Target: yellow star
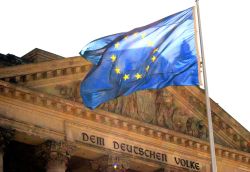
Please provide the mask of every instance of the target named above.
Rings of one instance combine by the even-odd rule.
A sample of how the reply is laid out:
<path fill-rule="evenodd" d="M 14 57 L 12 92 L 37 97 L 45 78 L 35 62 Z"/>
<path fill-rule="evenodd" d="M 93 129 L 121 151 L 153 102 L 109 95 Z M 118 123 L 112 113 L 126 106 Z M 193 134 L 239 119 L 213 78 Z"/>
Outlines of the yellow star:
<path fill-rule="evenodd" d="M 145 38 L 146 34 L 144 33 L 142 33 L 141 36 L 142 39 Z"/>
<path fill-rule="evenodd" d="M 129 78 L 129 74 L 125 74 L 123 77 L 124 80 L 128 80 Z"/>
<path fill-rule="evenodd" d="M 118 74 L 120 74 L 121 73 L 120 68 L 116 67 L 115 69 L 115 73 Z"/>
<path fill-rule="evenodd" d="M 149 64 L 146 68 L 147 73 L 148 72 L 150 67 Z"/>
<path fill-rule="evenodd" d="M 136 37 L 138 34 L 138 32 L 135 32 L 133 35 Z"/>
<path fill-rule="evenodd" d="M 151 59 L 153 63 L 156 59 L 156 56 L 154 56 L 151 58 Z"/>
<path fill-rule="evenodd" d="M 147 44 L 148 46 L 152 47 L 154 43 L 152 41 L 148 41 Z"/>
<path fill-rule="evenodd" d="M 153 51 L 153 53 L 157 52 L 158 50 L 158 48 L 155 48 Z"/>
<path fill-rule="evenodd" d="M 115 57 L 117 56 L 113 54 L 110 58 L 111 58 L 112 62 L 115 62 L 117 57 Z"/>
<path fill-rule="evenodd" d="M 120 45 L 118 41 L 115 45 L 116 50 Z"/>
<path fill-rule="evenodd" d="M 124 39 L 128 39 L 128 38 L 127 34 L 124 38 Z"/>
<path fill-rule="evenodd" d="M 141 79 L 142 78 L 142 74 L 137 73 L 135 76 L 136 79 Z"/>

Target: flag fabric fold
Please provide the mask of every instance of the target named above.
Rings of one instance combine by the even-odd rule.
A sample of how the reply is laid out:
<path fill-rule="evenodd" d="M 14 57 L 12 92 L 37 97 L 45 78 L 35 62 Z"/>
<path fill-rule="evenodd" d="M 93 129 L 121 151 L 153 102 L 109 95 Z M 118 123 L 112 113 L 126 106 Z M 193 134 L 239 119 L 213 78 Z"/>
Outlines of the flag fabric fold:
<path fill-rule="evenodd" d="M 199 85 L 198 74 L 197 54 L 196 52 L 194 26 L 193 11 L 190 7 L 189 9 L 182 11 L 162 19 L 149 25 L 134 29 L 128 32 L 120 33 L 108 36 L 92 41 L 80 51 L 80 55 L 93 63 L 93 67 L 81 84 L 80 92 L 84 104 L 88 107 L 92 109 L 107 101 L 123 95 L 127 95 L 139 90 L 150 89 L 157 89 L 173 85 L 179 86 Z"/>

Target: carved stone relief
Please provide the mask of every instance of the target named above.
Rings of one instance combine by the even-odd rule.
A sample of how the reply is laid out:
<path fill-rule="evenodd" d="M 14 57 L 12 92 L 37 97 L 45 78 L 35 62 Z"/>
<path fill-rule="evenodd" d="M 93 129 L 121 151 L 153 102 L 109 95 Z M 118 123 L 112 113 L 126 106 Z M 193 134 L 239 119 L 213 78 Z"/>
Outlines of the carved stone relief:
<path fill-rule="evenodd" d="M 59 95 L 67 99 L 73 100 L 75 101 L 79 99 L 80 97 L 80 89 L 79 91 L 80 87 L 80 82 L 76 82 L 66 85 L 57 85 L 55 86 L 55 90 L 58 91 Z"/>
<path fill-rule="evenodd" d="M 128 96 L 123 96 L 105 103 L 100 106 L 101 109 L 119 114 L 128 117 L 148 123 L 153 124 L 187 134 L 196 137 L 206 140 L 208 136 L 207 133 L 207 129 L 202 120 L 197 119 L 191 110 L 186 108 L 166 89 L 159 90 L 149 90 L 139 91 L 132 94 Z"/>
<path fill-rule="evenodd" d="M 206 139 L 208 138 L 208 135 L 206 126 L 205 126 L 203 121 L 198 119 L 194 117 L 190 117 L 190 119 L 189 117 L 186 123 L 187 134 L 192 135 L 192 136 L 200 138 L 205 140 Z"/>
<path fill-rule="evenodd" d="M 78 81 L 79 82 L 74 82 L 66 84 L 58 84 L 52 87 L 51 86 L 47 87 L 38 88 L 38 90 L 49 94 L 54 95 L 68 99 L 74 101 L 80 101 L 80 82 Z"/>

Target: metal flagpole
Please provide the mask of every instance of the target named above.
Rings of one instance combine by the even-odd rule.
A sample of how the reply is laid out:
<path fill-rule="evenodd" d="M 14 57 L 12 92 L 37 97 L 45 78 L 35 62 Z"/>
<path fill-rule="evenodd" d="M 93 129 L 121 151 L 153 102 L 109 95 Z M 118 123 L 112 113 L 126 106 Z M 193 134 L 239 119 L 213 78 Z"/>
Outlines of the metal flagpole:
<path fill-rule="evenodd" d="M 217 172 L 216 158 L 215 154 L 215 150 L 214 139 L 212 122 L 211 109 L 210 100 L 209 96 L 207 79 L 206 68 L 204 54 L 204 50 L 202 34 L 200 17 L 199 4 L 199 0 L 196 0 L 196 5 L 198 21 L 199 32 L 200 42 L 200 46 L 202 62 L 203 72 L 204 86 L 205 90 L 206 104 L 207 115 L 208 121 L 209 137 L 210 145 L 210 149 L 212 165 L 212 172 Z"/>

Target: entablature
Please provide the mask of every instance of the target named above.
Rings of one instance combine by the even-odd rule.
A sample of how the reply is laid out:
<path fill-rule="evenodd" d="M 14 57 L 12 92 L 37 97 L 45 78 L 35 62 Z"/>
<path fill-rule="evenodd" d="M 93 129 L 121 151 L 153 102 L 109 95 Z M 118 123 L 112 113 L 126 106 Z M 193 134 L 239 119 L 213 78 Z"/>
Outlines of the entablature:
<path fill-rule="evenodd" d="M 121 116 L 98 109 L 93 111 L 86 108 L 80 103 L 53 96 L 43 93 L 39 93 L 26 88 L 8 83 L 4 81 L 0 81 L 0 89 L 1 109 L 3 110 L 1 118 L 6 118 L 9 120 L 16 120 L 14 119 L 8 119 L 8 113 L 5 114 L 4 111 L 8 111 L 8 107 L 4 107 L 4 103 L 8 103 L 14 107 L 20 106 L 23 109 L 31 109 L 34 113 L 36 112 L 47 114 L 47 118 L 56 117 L 66 125 L 70 123 L 77 124 L 78 126 L 87 125 L 93 129 L 96 129 L 100 131 L 110 133 L 115 137 L 123 136 L 123 138 L 129 138 L 129 140 L 135 140 L 142 143 L 159 147 L 163 149 L 177 149 L 181 152 L 186 152 L 186 154 L 193 154 L 193 150 L 198 153 L 196 155 L 206 159 L 209 158 L 209 146 L 208 142 L 177 132 L 129 118 Z M 244 152 L 224 147 L 225 146 L 216 145 L 216 153 L 218 157 L 231 161 L 235 161 L 246 165 L 250 165 L 250 157 L 249 153 Z M 59 131 L 65 135 L 65 131 Z M 39 121 L 39 116 L 37 116 L 37 120 Z M 23 102 L 23 108 L 21 103 L 19 102 Z M 35 126 L 37 124 L 31 124 Z"/>
<path fill-rule="evenodd" d="M 4 68 L 0 70 L 0 79 L 7 82 L 11 82 L 20 85 L 46 93 L 54 95 L 75 101 L 81 102 L 79 91 L 80 83 L 92 66 L 81 57 L 75 57 L 73 58 L 68 58 L 39 63 Z M 216 137 L 221 140 L 215 140 L 220 143 L 227 146 L 245 151 L 250 151 L 250 147 L 248 143 L 250 139 L 249 132 L 242 127 L 221 108 L 216 103 L 211 100 L 212 109 L 212 113 Z M 166 90 L 177 98 L 181 105 L 190 111 L 192 111 L 192 115 L 198 117 L 195 121 L 190 117 L 191 126 L 196 120 L 201 121 L 207 128 L 207 120 L 204 100 L 205 100 L 203 91 L 197 87 L 167 87 Z M 121 112 L 116 112 L 116 109 L 102 109 L 122 115 L 124 114 Z M 189 130 L 182 133 L 188 134 Z M 197 137 L 196 135 L 190 134 L 193 136 Z M 184 121 L 185 125 L 188 123 Z M 111 108 L 112 106 L 112 100 L 111 102 Z M 167 128 L 167 126 L 161 126 Z M 204 134 L 202 136 L 204 140 Z M 207 139 L 207 135 L 205 139 Z"/>

